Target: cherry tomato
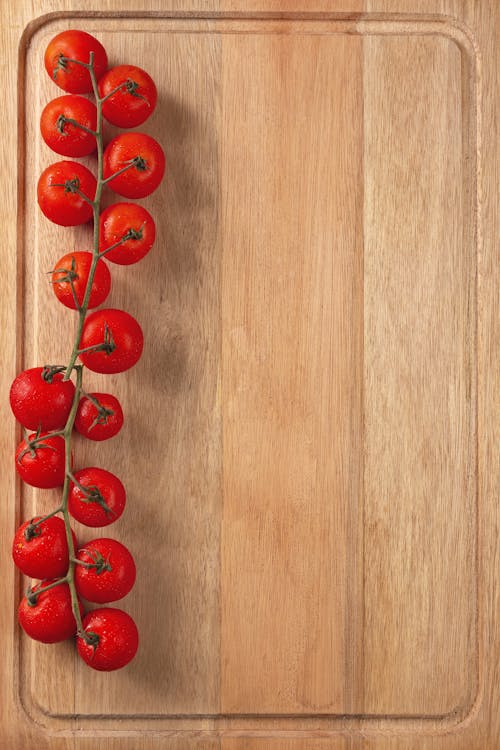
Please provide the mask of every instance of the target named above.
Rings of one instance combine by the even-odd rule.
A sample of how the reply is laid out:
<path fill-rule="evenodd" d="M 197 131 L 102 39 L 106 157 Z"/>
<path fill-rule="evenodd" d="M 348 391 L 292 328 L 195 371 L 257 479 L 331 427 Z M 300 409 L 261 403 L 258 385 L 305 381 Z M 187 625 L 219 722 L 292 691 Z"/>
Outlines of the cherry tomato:
<path fill-rule="evenodd" d="M 148 211 L 139 204 L 131 203 L 116 203 L 106 208 L 100 215 L 99 245 L 101 252 L 121 241 L 125 237 L 131 237 L 105 254 L 106 259 L 121 265 L 129 265 L 137 262 L 149 252 L 155 240 L 156 230 L 154 220 Z"/>
<path fill-rule="evenodd" d="M 139 359 L 142 353 L 143 345 L 143 335 L 141 327 L 133 317 L 124 311 L 116 309 L 101 309 L 90 314 L 85 321 L 79 346 L 80 350 L 90 348 L 91 350 L 80 353 L 80 358 L 84 365 L 94 372 L 105 373 L 115 373 L 122 372 L 132 367 Z M 94 347 L 101 347 L 96 351 Z"/>
<path fill-rule="evenodd" d="M 104 607 L 93 610 L 86 615 L 83 621 L 83 631 L 92 642 L 87 643 L 83 635 L 77 634 L 77 650 L 82 659 L 91 667 L 100 671 L 110 671 L 122 668 L 130 662 L 137 652 L 139 639 L 137 628 L 133 619 L 124 611 L 116 608 Z"/>
<path fill-rule="evenodd" d="M 17 447 L 15 458 L 15 467 L 24 482 L 32 486 L 45 489 L 58 487 L 64 485 L 65 473 L 65 442 L 61 436 L 51 437 L 43 431 L 40 435 L 31 433 L 28 437 L 30 442 L 36 439 L 42 439 L 30 447 L 24 439 Z"/>
<path fill-rule="evenodd" d="M 147 72 L 138 67 L 130 65 L 120 65 L 108 70 L 99 81 L 98 86 L 100 98 L 110 95 L 102 104 L 102 111 L 105 118 L 111 123 L 122 128 L 128 128 L 135 127 L 143 123 L 154 111 L 157 100 L 157 90 L 154 82 Z"/>
<path fill-rule="evenodd" d="M 103 393 L 91 393 L 85 396 L 80 400 L 75 419 L 74 426 L 77 431 L 87 438 L 96 441 L 101 441 L 112 437 L 120 431 L 124 420 L 122 408 L 117 398 L 111 394 Z"/>
<path fill-rule="evenodd" d="M 12 549 L 12 555 L 15 565 L 27 576 L 38 579 L 57 578 L 64 576 L 68 570 L 69 562 L 69 555 L 64 521 L 59 517 L 53 516 L 44 520 L 39 525 L 35 524 L 42 517 L 38 516 L 23 523 L 17 530 L 14 537 Z M 77 549 L 77 541 L 74 532 L 72 531 L 73 542 L 75 550 Z"/>
<path fill-rule="evenodd" d="M 74 476 L 79 486 L 71 483 L 68 501 L 68 508 L 71 515 L 79 522 L 90 527 L 99 527 L 106 526 L 114 522 L 122 515 L 126 501 L 126 494 L 125 489 L 120 479 L 110 472 L 96 467 L 88 467 L 75 472 Z M 82 490 L 82 486 L 86 491 Z"/>
<path fill-rule="evenodd" d="M 88 601 L 98 603 L 114 602 L 126 596 L 131 590 L 134 584 L 136 576 L 136 569 L 133 557 L 127 548 L 119 542 L 110 538 L 99 538 L 86 543 L 76 554 L 77 559 L 86 565 L 79 564 L 75 565 L 75 584 L 79 595 Z"/>
<path fill-rule="evenodd" d="M 19 623 L 28 636 L 35 640 L 45 643 L 57 643 L 68 639 L 76 634 L 77 626 L 72 609 L 70 589 L 67 583 L 59 584 L 45 591 L 46 586 L 55 582 L 48 580 L 34 586 L 29 595 L 23 597 L 19 606 L 18 613 Z M 82 605 L 78 602 L 82 618 L 84 614 Z"/>
<path fill-rule="evenodd" d="M 93 258 L 93 254 L 89 252 L 75 251 L 64 256 L 58 261 L 52 274 L 52 284 L 55 295 L 67 308 L 76 309 L 75 296 L 79 306 L 83 303 L 88 280 Z M 103 260 L 98 260 L 93 278 L 88 308 L 94 308 L 104 302 L 108 295 L 111 287 L 111 273 Z M 72 293 L 72 281 L 75 295 Z"/>
<path fill-rule="evenodd" d="M 94 68 L 97 80 L 103 75 L 107 68 L 108 63 L 106 51 L 100 42 L 93 36 L 83 31 L 75 30 L 66 30 L 55 36 L 49 43 L 46 49 L 44 57 L 45 67 L 50 77 L 59 87 L 68 92 L 78 94 L 89 93 L 93 91 L 92 82 L 88 69 L 70 60 L 76 60 L 88 64 L 90 60 L 90 52 L 94 52 Z"/>
<path fill-rule="evenodd" d="M 103 172 L 106 179 L 121 170 L 125 170 L 109 181 L 109 187 L 120 195 L 129 198 L 142 198 L 151 194 L 159 185 L 163 177 L 165 169 L 165 158 L 164 153 L 159 143 L 150 136 L 142 133 L 133 132 L 121 134 L 112 139 L 104 151 L 103 162 Z"/>
<path fill-rule="evenodd" d="M 71 380 L 63 381 L 63 374 L 55 368 L 47 367 L 31 368 L 20 373 L 12 383 L 10 391 L 10 402 L 13 413 L 17 420 L 25 427 L 31 430 L 39 430 L 49 431 L 63 428 L 68 418 L 75 392 L 75 388 Z"/>
<path fill-rule="evenodd" d="M 82 96 L 72 95 L 64 95 L 49 102 L 42 111 L 40 122 L 41 133 L 45 142 L 52 150 L 61 155 L 73 157 L 82 157 L 93 153 L 96 148 L 96 137 L 82 128 L 95 131 L 97 127 L 97 112 L 95 104 Z M 75 121 L 84 128 L 79 127 L 70 121 Z"/>
<path fill-rule="evenodd" d="M 46 217 L 54 223 L 64 226 L 74 226 L 86 223 L 92 219 L 93 215 L 92 206 L 82 197 L 81 192 L 90 200 L 94 199 L 96 188 L 96 180 L 92 172 L 81 164 L 71 161 L 60 161 L 51 165 L 44 170 L 39 179 L 37 189 L 38 204 Z"/>

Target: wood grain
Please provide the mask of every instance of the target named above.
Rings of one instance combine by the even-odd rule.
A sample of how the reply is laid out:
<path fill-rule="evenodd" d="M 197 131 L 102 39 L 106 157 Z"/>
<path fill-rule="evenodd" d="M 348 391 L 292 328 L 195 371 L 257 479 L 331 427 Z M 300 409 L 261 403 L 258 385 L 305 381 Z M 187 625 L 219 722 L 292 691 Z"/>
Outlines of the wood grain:
<path fill-rule="evenodd" d="M 62 750 L 316 750 L 497 750 L 500 653 L 498 567 L 498 253 L 498 156 L 497 7 L 493 0 L 286 0 L 135 2 L 102 1 L 99 11 L 76 19 L 70 13 L 88 10 L 79 0 L 0 3 L 5 106 L 20 132 L 7 130 L 1 147 L 5 162 L 18 154 L 19 191 L 12 172 L 1 177 L 5 198 L 0 209 L 5 235 L 0 303 L 3 357 L 0 450 L 2 490 L 0 620 L 4 641 L 0 734 L 2 748 Z M 129 505 L 114 534 L 136 554 L 140 575 L 135 589 L 122 603 L 139 622 L 142 646 L 135 663 L 111 675 L 96 674 L 80 664 L 70 643 L 48 648 L 20 636 L 14 612 L 24 581 L 15 575 L 9 556 L 11 534 L 22 518 L 53 506 L 58 493 L 30 491 L 16 483 L 11 458 L 18 436 L 7 406 L 8 387 L 18 369 L 67 357 L 68 312 L 56 304 L 44 274 L 64 251 L 88 247 L 89 228 L 63 230 L 46 222 L 35 205 L 36 178 L 53 157 L 37 135 L 40 109 L 56 92 L 38 63 L 47 40 L 67 26 L 83 26 L 103 41 L 114 64 L 125 59 L 148 68 L 160 87 L 159 110 L 142 129 L 158 136 L 168 156 L 166 185 L 144 203 L 157 218 L 158 244 L 136 270 L 114 267 L 110 305 L 127 309 L 139 319 L 147 337 L 143 360 L 125 376 L 88 376 L 88 387 L 116 392 L 124 406 L 127 424 L 120 436 L 97 448 L 76 440 L 77 464 L 101 464 L 124 478 Z M 21 91 L 16 92 L 14 63 L 19 45 Z M 99 534 L 79 526 L 82 540 Z"/>
<path fill-rule="evenodd" d="M 472 210 L 466 201 L 471 179 L 462 151 L 463 128 L 460 50 L 450 39 L 368 37 L 364 45 L 365 163 L 364 247 L 365 475 L 365 712 L 441 714 L 467 711 L 476 693 L 476 542 L 475 357 L 475 291 L 477 249 L 470 234 L 464 235 L 464 214 Z"/>
<path fill-rule="evenodd" d="M 223 132 L 222 162 L 224 191 L 222 232 L 225 239 L 222 287 L 222 371 L 224 502 L 222 553 L 222 709 L 224 713 L 345 713 L 355 665 L 347 663 L 346 654 L 359 652 L 360 642 L 353 647 L 362 594 L 354 582 L 361 548 L 351 533 L 359 528 L 360 483 L 362 280 L 361 90 L 354 85 L 346 91 L 340 108 L 331 105 L 344 80 L 360 80 L 361 46 L 360 37 L 279 37 L 263 34 L 224 41 Z M 304 75 L 303 60 L 308 59 L 314 74 Z M 225 61 L 235 54 L 240 66 Z"/>

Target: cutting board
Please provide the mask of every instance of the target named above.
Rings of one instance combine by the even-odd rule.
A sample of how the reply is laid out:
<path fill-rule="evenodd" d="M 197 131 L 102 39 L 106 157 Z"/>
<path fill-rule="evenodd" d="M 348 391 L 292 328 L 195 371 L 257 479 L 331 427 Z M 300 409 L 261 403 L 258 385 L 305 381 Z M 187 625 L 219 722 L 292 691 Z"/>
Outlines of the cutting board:
<path fill-rule="evenodd" d="M 347 750 L 498 750 L 500 746 L 500 645 L 498 459 L 495 377 L 498 372 L 498 214 L 497 49 L 499 6 L 494 0 L 383 0 L 103 2 L 92 12 L 80 1 L 4 3 L 2 9 L 3 135 L 1 321 L 2 338 L 1 623 L 3 654 L 1 745 L 10 750 Z M 166 180 L 144 204 L 157 220 L 158 242 L 144 261 L 133 267 L 112 266 L 113 286 L 107 305 L 125 309 L 139 320 L 145 333 L 145 353 L 136 368 L 118 376 L 86 375 L 86 390 L 113 392 L 123 404 L 126 425 L 118 436 L 100 445 L 75 439 L 75 466 L 99 465 L 116 473 L 127 487 L 127 508 L 121 520 L 101 532 L 74 525 L 80 541 L 109 534 L 130 547 L 139 571 L 134 590 L 120 603 L 137 621 L 142 645 L 129 667 L 109 675 L 92 671 L 79 660 L 71 642 L 50 647 L 30 641 L 16 625 L 16 605 L 26 584 L 10 561 L 11 537 L 21 520 L 55 507 L 58 492 L 19 486 L 11 459 L 20 434 L 7 406 L 9 384 L 20 369 L 68 359 L 76 319 L 54 299 L 46 274 L 65 251 L 91 248 L 91 228 L 61 228 L 46 221 L 36 205 L 36 181 L 43 168 L 58 158 L 45 146 L 37 130 L 41 109 L 59 93 L 43 69 L 43 53 L 50 38 L 67 27 L 94 33 L 107 49 L 111 64 L 132 63 L 148 70 L 159 86 L 159 105 L 142 129 L 161 141 L 167 156 Z"/>

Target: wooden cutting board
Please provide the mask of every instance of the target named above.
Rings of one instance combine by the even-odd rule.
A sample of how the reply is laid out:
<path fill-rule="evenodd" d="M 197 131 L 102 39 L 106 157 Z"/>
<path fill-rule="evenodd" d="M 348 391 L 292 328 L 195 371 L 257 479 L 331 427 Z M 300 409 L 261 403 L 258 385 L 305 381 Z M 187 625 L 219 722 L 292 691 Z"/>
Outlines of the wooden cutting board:
<path fill-rule="evenodd" d="M 2 2 L 3 158 L 1 215 L 3 230 L 0 319 L 2 333 L 1 540 L 0 618 L 3 652 L 1 746 L 10 750 L 294 750 L 498 750 L 500 746 L 500 628 L 497 392 L 498 350 L 498 54 L 499 4 L 493 0 L 246 0 L 101 2 L 95 12 L 79 1 Z M 167 180 L 144 204 L 157 219 L 157 246 L 138 267 L 114 267 L 109 305 L 126 309 L 139 319 L 146 336 L 145 354 L 133 371 L 114 377 L 88 375 L 87 389 L 115 392 L 124 406 L 126 424 L 119 436 L 97 447 L 76 441 L 75 464 L 103 466 L 122 477 L 129 499 L 123 519 L 102 533 L 76 526 L 79 540 L 111 534 L 131 548 L 138 563 L 138 583 L 121 605 L 135 617 L 142 635 L 139 655 L 125 670 L 109 674 L 93 672 L 77 659 L 72 643 L 51 647 L 30 642 L 16 625 L 16 606 L 25 584 L 10 561 L 11 537 L 21 520 L 55 506 L 57 492 L 28 490 L 16 481 L 12 458 L 19 434 L 8 407 L 8 387 L 20 369 L 68 359 L 74 318 L 54 300 L 45 273 L 66 250 L 90 248 L 90 228 L 63 229 L 47 222 L 36 207 L 36 183 L 42 168 L 57 159 L 42 142 L 37 126 L 43 104 L 59 94 L 42 67 L 43 50 L 51 37 L 65 28 L 83 28 L 103 41 L 113 65 L 127 62 L 147 68 L 159 86 L 159 106 L 143 129 L 161 141 L 167 154 Z"/>

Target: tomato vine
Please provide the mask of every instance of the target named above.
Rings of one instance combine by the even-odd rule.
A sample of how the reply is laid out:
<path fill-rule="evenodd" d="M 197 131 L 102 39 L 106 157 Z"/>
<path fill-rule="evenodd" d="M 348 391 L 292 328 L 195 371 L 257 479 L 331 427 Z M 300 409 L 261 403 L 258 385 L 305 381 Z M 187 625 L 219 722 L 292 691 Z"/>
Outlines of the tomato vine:
<path fill-rule="evenodd" d="M 85 150 L 89 153 L 88 135 L 94 138 L 97 155 L 96 178 L 79 163 L 63 161 L 46 168 L 38 183 L 38 202 L 43 213 L 54 223 L 71 226 L 87 222 L 90 208 L 93 225 L 93 247 L 89 266 L 86 253 L 67 253 L 51 274 L 59 301 L 77 310 L 78 317 L 73 347 L 67 364 L 26 370 L 13 381 L 10 397 L 12 410 L 25 429 L 25 436 L 16 453 L 16 468 L 24 481 L 39 488 L 62 486 L 61 504 L 48 514 L 23 523 L 14 536 L 13 559 L 22 572 L 42 582 L 29 587 L 19 609 L 19 621 L 24 630 L 35 639 L 53 643 L 76 633 L 78 652 L 89 665 L 102 671 L 123 667 L 134 657 L 138 642 L 137 628 L 131 617 L 120 609 L 105 607 L 84 614 L 79 597 L 101 604 L 119 599 L 129 592 L 135 580 L 135 564 L 129 551 L 114 539 L 95 539 L 78 550 L 70 516 L 90 526 L 107 526 L 122 514 L 126 495 L 119 479 L 106 470 L 95 468 L 72 470 L 72 437 L 75 429 L 92 440 L 108 439 L 120 429 L 123 417 L 119 403 L 111 394 L 86 393 L 83 389 L 84 369 L 100 372 L 122 372 L 135 364 L 142 354 L 143 332 L 135 319 L 123 310 L 100 309 L 88 316 L 97 273 L 104 256 L 123 265 L 137 262 L 149 251 L 155 237 L 154 222 L 146 210 L 131 204 L 114 204 L 101 214 L 101 199 L 105 185 L 126 196 L 145 197 L 159 185 L 166 167 L 162 148 L 152 137 L 139 133 L 117 135 L 105 149 L 103 133 L 103 104 L 108 106 L 111 122 L 122 121 L 125 128 L 143 122 L 156 107 L 156 87 L 146 72 L 132 66 L 119 66 L 107 72 L 107 55 L 100 42 L 85 32 L 69 31 L 58 35 L 49 43 L 45 56 L 46 69 L 60 88 L 73 93 L 92 93 L 95 100 L 95 130 L 73 117 L 74 112 L 92 112 L 93 104 L 74 95 L 60 97 L 43 110 L 41 130 L 46 144 L 65 155 L 72 155 L 71 137 L 75 137 L 74 156 L 83 155 L 78 131 L 85 135 Z M 108 281 L 97 300 L 102 303 L 109 290 Z M 141 222 L 127 223 L 127 215 L 141 218 Z M 59 146 L 60 139 L 68 136 L 70 141 Z M 127 176 L 124 188 L 119 178 Z M 37 430 L 30 436 L 25 428 Z M 50 620 L 56 610 L 56 623 Z M 69 284 L 70 293 L 61 289 Z"/>

